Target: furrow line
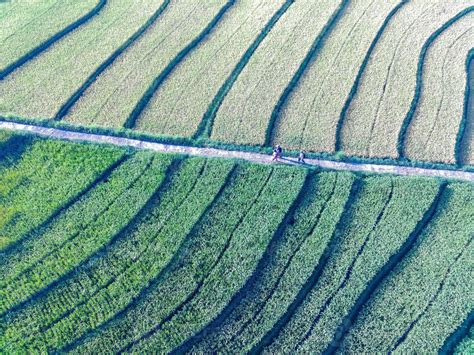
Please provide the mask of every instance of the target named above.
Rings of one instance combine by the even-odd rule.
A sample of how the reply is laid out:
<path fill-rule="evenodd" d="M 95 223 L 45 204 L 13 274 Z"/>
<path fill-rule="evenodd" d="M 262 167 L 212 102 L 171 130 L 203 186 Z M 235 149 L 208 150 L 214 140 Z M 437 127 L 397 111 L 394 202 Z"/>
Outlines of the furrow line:
<path fill-rule="evenodd" d="M 160 18 L 161 14 L 165 11 L 171 0 L 165 0 L 155 13 L 150 17 L 146 23 L 142 26 L 123 44 L 116 50 L 94 71 L 74 94 L 64 103 L 53 119 L 58 121 L 63 119 L 88 88 L 94 83 L 98 76 L 114 63 L 116 59 L 136 41 Z"/>
<path fill-rule="evenodd" d="M 430 206 L 409 236 L 396 253 L 391 256 L 388 261 L 377 273 L 367 285 L 365 289 L 356 301 L 347 315 L 343 318 L 333 339 L 330 345 L 324 350 L 323 354 L 334 354 L 339 348 L 342 341 L 356 319 L 363 307 L 377 289 L 380 284 L 394 269 L 404 258 L 409 251 L 413 248 L 418 239 L 421 234 L 434 218 L 436 216 L 441 199 L 448 183 L 442 182 L 440 186 L 437 194 Z"/>
<path fill-rule="evenodd" d="M 39 45 L 9 65 L 4 69 L 0 71 L 0 80 L 4 79 L 13 72 L 26 63 L 30 61 L 53 45 L 53 44 L 57 42 L 62 38 L 86 23 L 90 20 L 95 16 L 99 14 L 106 4 L 108 0 L 100 0 L 94 9 L 93 9 L 88 13 L 63 29 L 44 42 Z"/>
<path fill-rule="evenodd" d="M 176 55 L 173 59 L 159 75 L 154 80 L 136 105 L 124 124 L 124 128 L 134 128 L 136 122 L 152 98 L 155 93 L 161 85 L 186 56 L 198 46 L 209 34 L 225 14 L 229 8 L 233 6 L 236 0 L 229 0 L 221 9 L 218 13 L 200 34 Z"/>

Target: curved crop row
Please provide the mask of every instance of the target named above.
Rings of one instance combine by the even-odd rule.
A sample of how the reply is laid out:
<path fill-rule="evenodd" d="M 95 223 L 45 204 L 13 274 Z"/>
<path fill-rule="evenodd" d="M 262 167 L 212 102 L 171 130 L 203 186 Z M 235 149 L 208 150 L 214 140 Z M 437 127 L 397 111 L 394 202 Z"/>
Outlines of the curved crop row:
<path fill-rule="evenodd" d="M 264 0 L 257 1 L 239 1 L 228 11 L 206 39 L 175 68 L 173 72 L 156 91 L 137 122 L 135 128 L 142 131 L 168 135 L 190 136 L 194 135 L 210 103 L 245 51 L 260 33 L 262 29 L 277 10 L 282 6 L 283 0 L 269 2 Z"/>
<path fill-rule="evenodd" d="M 467 335 L 458 345 L 455 350 L 455 355 L 465 354 L 474 349 L 474 327 L 472 327 Z"/>
<path fill-rule="evenodd" d="M 464 109 L 463 117 L 460 131 L 457 138 L 456 153 L 456 162 L 459 164 L 465 164 L 474 165 L 474 47 L 469 53 L 466 62 L 467 79 L 465 92 Z"/>
<path fill-rule="evenodd" d="M 332 237 L 336 226 L 348 200 L 354 178 L 351 174 L 322 173 L 310 178 L 309 183 L 304 186 L 304 194 L 282 235 L 270 249 L 272 251 L 263 264 L 259 264 L 255 277 L 251 284 L 245 286 L 243 295 L 234 300 L 237 304 L 231 309 L 226 308 L 219 316 L 196 337 L 189 340 L 186 345 L 179 348 L 178 352 L 191 352 L 196 353 L 220 352 L 233 353 L 250 351 L 255 344 L 273 327 L 278 319 L 285 311 L 300 289 L 305 285 L 314 269 L 318 264 Z"/>
<path fill-rule="evenodd" d="M 471 12 L 452 25 L 435 40 L 428 48 L 424 63 L 422 88 L 416 108 L 407 131 L 404 146 L 404 154 L 408 159 L 450 163 L 455 163 L 456 146 L 457 136 L 460 129 L 464 113 L 465 95 L 467 77 L 466 60 L 469 50 L 474 47 L 474 12 Z"/>
<path fill-rule="evenodd" d="M 161 73 L 172 64 L 176 65 L 176 57 L 206 26 L 225 4 L 224 0 L 213 1 L 208 4 L 191 3 L 185 0 L 180 0 L 169 4 L 156 22 L 151 25 L 142 36 L 131 45 L 109 66 L 96 79 L 93 84 L 84 91 L 79 99 L 63 119 L 73 123 L 103 125 L 111 127 L 122 127 L 134 110 L 138 102 L 146 95 L 157 75 Z M 127 127 L 134 127 L 127 124 Z"/>
<path fill-rule="evenodd" d="M 118 0 L 107 2 L 98 16 L 60 40 L 37 56 L 0 82 L 0 112 L 35 118 L 53 118 L 61 107 L 81 86 L 94 71 L 119 47 L 149 19 L 158 7 L 162 4 L 163 0 L 138 1 L 132 0 Z M 80 65 L 77 64 L 80 57 Z"/>
<path fill-rule="evenodd" d="M 405 126 L 407 113 L 411 110 L 413 99 L 416 98 L 420 80 L 418 69 L 420 61 L 423 62 L 423 58 L 427 48 L 440 32 L 458 19 L 469 10 L 469 3 L 461 1 L 455 3 L 414 1 L 408 3 L 400 9 L 387 26 L 376 46 L 360 80 L 358 89 L 347 110 L 341 132 L 341 148 L 346 154 L 373 157 L 388 157 L 397 158 L 399 154 L 399 137 Z"/>
<path fill-rule="evenodd" d="M 211 315 L 217 313 L 219 307 L 223 307 L 242 281 L 237 281 L 253 269 L 258 259 L 258 253 L 262 253 L 265 248 L 265 239 L 258 242 L 258 238 L 269 238 L 281 220 L 283 212 L 291 203 L 300 186 L 302 174 L 292 171 L 273 170 L 265 167 L 240 165 L 220 197 L 193 230 L 186 244 L 181 247 L 174 261 L 167 268 L 161 279 L 140 297 L 136 305 L 125 313 L 76 347 L 75 351 L 89 351 L 86 349 L 112 349 L 116 351 L 129 349 L 133 346 L 141 346 L 162 336 L 164 329 L 171 327 L 181 329 L 165 347 L 169 349 L 186 339 L 186 333 L 193 332 L 192 328 L 206 323 Z M 194 318 L 198 323 L 188 322 L 181 323 L 180 319 L 196 311 L 203 316 Z M 284 187 L 279 179 L 293 175 L 296 179 L 293 184 Z M 229 279 L 227 286 L 220 283 L 222 271 L 236 275 Z M 106 334 L 120 334 L 119 341 L 113 340 Z M 144 309 L 150 310 L 145 317 L 136 318 Z M 279 188 L 288 193 L 279 196 L 274 192 Z M 220 294 L 221 296 L 209 306 L 208 302 Z M 266 213 L 261 210 L 265 205 Z"/>
<path fill-rule="evenodd" d="M 344 318 L 351 310 L 359 295 L 363 293 L 372 279 L 384 265 L 400 251 L 404 243 L 431 205 L 440 187 L 436 181 L 396 178 L 380 178 L 366 178 L 357 199 L 347 212 L 347 222 L 339 233 L 337 247 L 332 254 L 319 280 L 282 331 L 265 350 L 272 352 L 286 353 L 315 351 L 324 351 L 332 342 L 337 333 Z"/>
<path fill-rule="evenodd" d="M 211 139 L 232 143 L 261 145 L 265 143 L 268 123 L 275 105 L 296 73 L 304 71 L 302 64 L 308 62 L 307 53 L 319 40 L 319 35 L 324 29 L 329 19 L 335 20 L 336 16 L 343 8 L 347 1 L 312 1 L 294 2 L 281 17 L 253 54 L 228 93 L 216 114 Z"/>
<path fill-rule="evenodd" d="M 27 151 L 23 153 L 20 160 L 14 165 L 3 170 L 0 176 L 0 209 L 4 211 L 0 228 L 0 252 L 2 257 L 20 241 L 39 228 L 46 222 L 62 210 L 62 206 L 71 202 L 94 185 L 96 180 L 100 179 L 101 173 L 114 163 L 123 153 L 122 149 L 99 148 L 97 146 L 74 144 L 56 141 L 37 140 Z M 101 154 L 96 153 L 101 149 Z"/>
<path fill-rule="evenodd" d="M 205 275 L 187 299 L 157 326 L 153 327 L 153 332 L 149 332 L 131 344 L 130 350 L 141 352 L 157 349 L 168 351 L 179 345 L 189 337 L 197 332 L 220 312 L 253 273 L 258 262 L 263 255 L 273 236 L 277 235 L 285 216 L 289 211 L 301 189 L 305 177 L 305 173 L 296 169 L 275 169 L 256 196 L 255 201 L 250 209 L 241 218 L 238 225 L 229 234 L 216 232 L 225 240 L 225 244 Z M 213 224 L 212 228 L 206 228 L 203 233 L 205 235 L 217 226 Z"/>
<path fill-rule="evenodd" d="M 125 50 L 126 50 L 146 32 L 150 26 L 151 26 L 158 20 L 169 4 L 171 0 L 164 0 L 162 4 L 148 20 L 145 24 L 138 29 L 133 35 L 107 58 L 87 79 L 81 86 L 61 107 L 54 117 L 55 120 L 62 120 L 85 92 L 109 66 L 113 64 L 115 60 L 119 58 Z"/>
<path fill-rule="evenodd" d="M 473 187 L 467 184 L 451 184 L 445 189 L 440 207 L 435 218 L 428 226 L 413 249 L 384 282 L 366 305 L 342 344 L 341 352 L 371 351 L 406 353 L 421 349 L 427 352 L 435 352 L 442 347 L 444 341 L 463 321 L 470 313 L 474 305 L 473 265 L 474 255 L 473 241 L 474 217 L 472 206 Z"/>
<path fill-rule="evenodd" d="M 17 69 L 47 49 L 62 38 L 86 23 L 99 13 L 106 4 L 106 0 L 91 0 L 81 1 L 67 0 L 65 1 L 53 1 L 21 2 L 4 18 L 0 19 L 0 27 L 2 31 L 0 35 L 0 45 L 2 52 L 0 59 L 0 81 Z"/>
<path fill-rule="evenodd" d="M 145 166 L 143 173 L 132 182 L 130 188 L 112 203 L 107 210 L 76 236 L 66 242 L 57 249 L 48 254 L 16 277 L 13 282 L 8 282 L 0 288 L 1 299 L 0 304 L 0 309 L 2 313 L 12 308 L 19 308 L 32 297 L 48 290 L 51 286 L 60 282 L 79 265 L 110 242 L 114 240 L 133 218 L 140 212 L 162 181 L 167 167 L 170 163 L 169 158 L 160 158 L 147 153 L 137 155 L 148 155 L 148 159 L 143 159 L 140 163 Z"/>
<path fill-rule="evenodd" d="M 335 148 L 336 130 L 339 117 L 359 69 L 371 44 L 383 22 L 392 11 L 399 6 L 399 0 L 379 2 L 375 1 L 350 2 L 343 15 L 328 35 L 316 59 L 309 63 L 305 73 L 287 100 L 286 105 L 282 107 L 275 122 L 275 126 L 272 141 L 293 149 L 307 149 L 313 151 L 333 152 Z"/>
<path fill-rule="evenodd" d="M 129 232 L 125 238 L 119 240 L 104 251 L 101 256 L 87 264 L 71 278 L 51 292 L 43 299 L 9 319 L 7 333 L 9 346 L 22 348 L 34 348 L 59 349 L 70 343 L 88 331 L 98 326 L 133 302 L 133 298 L 155 278 L 171 258 L 196 221 L 211 202 L 226 181 L 226 177 L 233 163 L 207 162 L 201 159 L 189 159 L 181 164 L 176 172 L 172 173 L 151 209 Z M 79 297 L 73 297 L 81 290 Z M 71 326 L 81 324 L 80 328 Z"/>

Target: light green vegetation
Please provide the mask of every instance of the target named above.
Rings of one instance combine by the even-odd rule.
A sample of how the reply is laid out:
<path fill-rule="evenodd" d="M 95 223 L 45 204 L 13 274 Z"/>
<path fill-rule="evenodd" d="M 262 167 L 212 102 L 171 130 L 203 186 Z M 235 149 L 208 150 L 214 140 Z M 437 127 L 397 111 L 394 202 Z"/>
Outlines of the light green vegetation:
<path fill-rule="evenodd" d="M 347 212 L 346 218 L 338 235 L 337 244 L 320 278 L 288 323 L 266 350 L 273 353 L 322 352 L 331 344 L 343 319 L 349 312 L 359 296 L 366 288 L 373 277 L 398 251 L 433 202 L 439 187 L 436 181 L 390 177 L 386 178 L 366 178 L 361 190 Z"/>
<path fill-rule="evenodd" d="M 455 146 L 460 124 L 464 114 L 465 95 L 467 74 L 465 61 L 469 51 L 474 47 L 474 13 L 470 13 L 454 24 L 435 41 L 430 47 L 424 64 L 423 81 L 423 88 L 417 108 L 408 132 L 405 148 L 405 155 L 411 159 L 455 163 Z"/>
<path fill-rule="evenodd" d="M 134 350 L 143 350 L 154 346 L 170 350 L 195 332 L 220 311 L 250 275 L 290 205 L 301 187 L 304 175 L 302 171 L 244 165 L 238 168 L 221 196 L 196 226 L 187 242 L 181 249 L 176 260 L 152 289 L 128 313 L 97 333 L 76 350 L 86 353 L 92 349 L 127 349 L 136 343 Z M 147 308 L 147 316 L 136 318 Z"/>
<path fill-rule="evenodd" d="M 244 0 L 237 2 L 222 19 L 207 39 L 178 66 L 173 73 L 158 90 L 138 121 L 136 126 L 138 130 L 160 134 L 187 136 L 193 135 L 217 92 L 237 64 L 243 54 L 265 25 L 282 4 L 284 0 L 270 1 L 260 0 L 256 1 Z"/>
<path fill-rule="evenodd" d="M 102 148 L 90 145 L 76 145 L 55 141 L 37 141 L 23 156 L 18 163 L 1 171 L 0 180 L 0 251 L 33 232 L 52 215 L 65 204 L 90 185 L 98 176 L 104 170 L 122 155 L 123 151 L 116 149 Z"/>
<path fill-rule="evenodd" d="M 231 143 L 259 145 L 264 143 L 267 126 L 274 107 L 313 43 L 341 2 L 328 0 L 318 1 L 311 0 L 302 2 L 295 1 L 277 23 L 254 53 L 223 102 L 217 113 L 212 133 L 211 138 Z"/>
<path fill-rule="evenodd" d="M 0 48 L 2 48 L 2 53 L 0 57 L 0 71 L 7 66 L 76 20 L 86 14 L 97 5 L 98 0 L 86 0 L 82 1 L 70 0 L 30 0 L 28 1 L 7 1 L 0 6 Z"/>
<path fill-rule="evenodd" d="M 354 175 L 342 173 L 322 173 L 312 176 L 309 184 L 305 188 L 304 196 L 283 234 L 281 239 L 277 241 L 264 265 L 258 271 L 257 276 L 253 284 L 234 310 L 222 322 L 206 334 L 206 336 L 192 347 L 191 352 L 224 352 L 234 353 L 250 351 L 253 346 L 272 328 L 298 294 L 299 290 L 307 284 L 311 275 L 317 267 L 330 241 L 348 199 L 354 179 Z"/>
<path fill-rule="evenodd" d="M 141 26 L 146 22 L 163 0 L 110 0 L 105 6 L 100 13 L 75 31 L 62 39 L 39 56 L 30 61 L 0 83 L 0 113 L 13 113 L 29 117 L 53 117 L 59 110 L 61 106 L 86 80 L 91 73 Z"/>
<path fill-rule="evenodd" d="M 340 114 L 349 95 L 351 88 L 366 54 L 373 40 L 386 17 L 399 4 L 398 0 L 390 1 L 358 1 L 350 2 L 344 14 L 334 27 L 317 57 L 308 67 L 306 72 L 292 94 L 278 117 L 273 141 L 293 149 L 307 149 L 313 151 L 333 152 L 335 148 L 336 130 Z"/>
<path fill-rule="evenodd" d="M 226 0 L 216 0 L 201 2 L 189 0 L 172 1 L 158 20 L 147 30 L 145 34 L 123 53 L 112 66 L 105 70 L 91 87 L 86 91 L 66 118 L 67 121 L 77 123 L 102 125 L 114 127 L 122 127 L 138 102 L 155 79 L 182 49 L 200 33 L 225 4 Z"/>
<path fill-rule="evenodd" d="M 233 164 L 216 161 L 207 162 L 202 159 L 187 159 L 169 177 L 162 187 L 148 213 L 130 227 L 127 234 L 105 250 L 102 257 L 96 256 L 74 273 L 74 275 L 43 297 L 18 313 L 7 318 L 8 331 L 3 340 L 12 349 L 22 347 L 50 349 L 60 348 L 85 332 L 96 327 L 132 302 L 142 288 L 146 287 L 170 260 L 194 224 L 222 187 Z M 74 328 L 73 324 L 81 324 L 81 328 Z M 80 290 L 79 297 L 73 297 Z"/>
<path fill-rule="evenodd" d="M 442 346 L 445 339 L 462 323 L 474 306 L 474 255 L 473 240 L 474 221 L 473 186 L 466 184 L 450 184 L 444 192 L 438 213 L 420 238 L 418 243 L 381 286 L 379 290 L 367 304 L 357 321 L 343 343 L 342 352 L 381 352 L 394 351 L 398 353 L 406 353 L 421 349 L 429 353 L 434 353 Z"/>
<path fill-rule="evenodd" d="M 470 355 L 474 354 L 474 327 L 472 327 L 469 334 L 465 337 L 455 350 L 455 354 L 458 355 L 464 354 L 465 355 L 467 354 Z"/>
<path fill-rule="evenodd" d="M 344 121 L 341 134 L 342 142 L 341 148 L 346 154 L 373 157 L 398 157 L 397 144 L 399 131 L 412 102 L 416 85 L 419 55 L 424 44 L 435 31 L 461 11 L 473 4 L 469 1 L 458 1 L 454 2 L 414 0 L 408 3 L 401 9 L 388 25 L 373 52 L 361 79 L 357 93 L 351 103 Z"/>
<path fill-rule="evenodd" d="M 63 243 L 59 242 L 57 248 L 51 248 L 43 257 L 39 257 L 37 262 L 26 268 L 13 277 L 2 282 L 0 292 L 1 297 L 0 310 L 2 312 L 19 304 L 73 269 L 95 252 L 106 244 L 125 227 L 132 218 L 140 211 L 164 178 L 169 159 L 156 157 L 149 153 L 142 153 L 135 156 L 137 166 L 133 168 L 140 170 L 136 177 L 129 173 L 129 185 L 127 190 L 108 206 L 105 212 L 97 217 L 90 225 L 84 226 L 79 232 L 65 238 Z M 54 236 L 47 235 L 44 239 L 54 238 Z"/>
<path fill-rule="evenodd" d="M 447 188 L 435 179 L 386 176 L 365 176 L 339 172 L 317 172 L 292 166 L 262 165 L 229 160 L 196 158 L 102 146 L 44 140 L 24 135 L 0 133 L 0 145 L 16 140 L 16 146 L 0 158 L 0 180 L 3 208 L 17 205 L 21 213 L 12 217 L 5 213 L 7 221 L 1 230 L 10 242 L 0 257 L 0 353 L 42 352 L 105 353 L 130 352 L 155 352 L 240 353 L 254 350 L 280 353 L 321 352 L 336 338 L 347 352 L 412 352 L 420 348 L 435 352 L 465 322 L 474 305 L 473 275 L 474 187 L 468 183 L 447 183 Z M 347 334 L 338 339 L 340 325 L 346 325 Z"/>

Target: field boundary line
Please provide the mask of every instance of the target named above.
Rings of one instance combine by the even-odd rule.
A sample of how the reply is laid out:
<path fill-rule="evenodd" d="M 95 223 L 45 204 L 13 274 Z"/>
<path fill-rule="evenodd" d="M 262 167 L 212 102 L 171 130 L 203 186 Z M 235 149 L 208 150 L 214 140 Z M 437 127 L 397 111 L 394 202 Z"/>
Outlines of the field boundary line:
<path fill-rule="evenodd" d="M 470 96 L 474 94 L 474 92 L 471 92 L 471 81 L 474 81 L 474 69 L 471 70 L 471 67 L 474 68 L 474 48 L 471 48 L 466 59 L 465 66 L 466 74 L 466 85 L 464 97 L 464 101 L 463 116 L 462 116 L 456 140 L 454 156 L 457 167 L 462 165 L 463 146 L 464 141 L 466 138 L 464 136 L 466 132 L 466 125 L 470 115 L 469 112 L 469 106 Z"/>
<path fill-rule="evenodd" d="M 386 264 L 382 266 L 377 273 L 366 285 L 365 289 L 359 296 L 349 312 L 342 320 L 339 325 L 337 331 L 328 347 L 323 351 L 323 355 L 335 354 L 339 348 L 345 336 L 352 326 L 356 321 L 359 314 L 368 301 L 379 288 L 382 282 L 394 272 L 396 267 L 402 262 L 408 253 L 416 247 L 420 237 L 433 220 L 438 215 L 444 192 L 448 184 L 444 182 L 439 185 L 438 191 L 432 202 L 408 237 L 396 252 L 392 254 Z"/>
<path fill-rule="evenodd" d="M 108 0 L 100 0 L 96 6 L 90 11 L 86 14 L 64 28 L 45 41 L 39 44 L 39 45 L 28 52 L 9 65 L 4 69 L 0 71 L 0 80 L 4 80 L 6 77 L 25 64 L 30 61 L 64 37 L 81 26 L 85 24 L 95 16 L 99 14 L 106 4 Z"/>
<path fill-rule="evenodd" d="M 194 138 L 209 138 L 211 134 L 217 112 L 229 91 L 230 91 L 241 73 L 244 69 L 257 49 L 276 24 L 294 2 L 294 0 L 287 0 L 274 14 L 242 56 L 230 74 L 226 79 L 212 100 L 205 113 L 193 137 Z"/>
<path fill-rule="evenodd" d="M 218 158 L 239 159 L 257 163 L 272 164 L 271 158 L 268 154 L 213 148 L 166 144 L 121 137 L 79 132 L 66 130 L 4 121 L 0 121 L 0 129 L 3 129 L 26 132 L 51 138 L 74 141 L 83 141 L 92 143 L 109 144 L 119 146 L 150 150 L 158 152 L 196 156 Z M 287 164 L 299 166 L 307 168 L 322 168 L 332 170 L 338 170 L 365 173 L 374 173 L 411 176 L 423 176 L 474 182 L 474 172 L 459 170 L 437 169 L 424 168 L 396 165 L 392 165 L 335 161 L 322 159 L 307 159 L 305 164 L 298 163 L 296 159 L 285 158 L 279 161 L 280 164 Z"/>
<path fill-rule="evenodd" d="M 377 32 L 369 48 L 359 69 L 356 77 L 342 109 L 337 123 L 335 135 L 335 151 L 342 151 L 342 139 L 341 134 L 342 129 L 349 107 L 357 93 L 360 85 L 360 82 L 370 59 L 373 51 L 378 43 L 379 40 L 385 31 L 386 28 L 392 19 L 404 5 L 405 5 L 409 2 L 407 0 L 403 0 L 388 14 L 381 26 Z"/>
<path fill-rule="evenodd" d="M 152 82 L 135 106 L 123 125 L 124 128 L 134 128 L 137 121 L 150 102 L 156 92 L 163 83 L 180 63 L 203 41 L 204 41 L 217 25 L 230 8 L 235 4 L 235 0 L 228 0 L 220 9 L 216 15 L 212 19 L 201 32 L 176 55 Z"/>
<path fill-rule="evenodd" d="M 280 114 L 281 110 L 285 105 L 291 94 L 298 85 L 302 77 L 311 63 L 318 55 L 326 40 L 342 16 L 349 3 L 349 0 L 342 0 L 337 9 L 332 14 L 330 18 L 323 27 L 322 31 L 318 34 L 297 70 L 284 90 L 273 110 L 269 120 L 265 134 L 265 141 L 264 145 L 268 146 L 272 143 L 276 124 L 280 118 Z"/>
<path fill-rule="evenodd" d="M 235 176 L 236 176 L 238 167 L 234 164 L 228 173 L 223 183 L 214 197 L 193 225 L 189 232 L 185 235 L 176 251 L 171 258 L 161 270 L 150 280 L 148 285 L 139 292 L 124 308 L 120 310 L 111 317 L 99 324 L 96 328 L 88 330 L 78 338 L 62 347 L 59 351 L 62 352 L 71 352 L 82 344 L 88 339 L 92 338 L 126 316 L 126 314 L 138 304 L 148 297 L 153 290 L 163 279 L 167 275 L 172 271 L 172 269 L 179 259 L 180 256 L 201 223 L 207 214 L 208 214 L 223 195 L 226 188 Z"/>
<path fill-rule="evenodd" d="M 250 295 L 253 288 L 261 275 L 260 271 L 265 269 L 269 264 L 271 255 L 277 248 L 282 239 L 287 228 L 288 222 L 293 217 L 301 202 L 311 180 L 316 174 L 308 173 L 302 186 L 298 194 L 273 235 L 266 249 L 252 273 L 243 286 L 233 295 L 231 299 L 219 314 L 219 315 L 207 324 L 199 331 L 185 341 L 180 345 L 170 352 L 174 354 L 190 353 L 193 347 L 208 335 L 220 327 L 230 314 L 239 306 L 240 302 Z M 247 326 L 246 322 L 240 330 L 244 330 Z M 217 351 L 222 352 L 222 346 Z M 262 303 L 267 304 L 266 301 Z"/>
<path fill-rule="evenodd" d="M 148 20 L 130 37 L 103 62 L 87 79 L 61 107 L 54 117 L 54 120 L 60 121 L 68 114 L 71 109 L 77 102 L 81 98 L 84 93 L 109 66 L 113 64 L 118 57 L 145 34 L 150 27 L 159 19 L 170 3 L 170 0 L 165 0 L 162 4 Z"/>
<path fill-rule="evenodd" d="M 266 347 L 273 343 L 283 330 L 295 313 L 307 298 L 308 294 L 313 290 L 325 268 L 338 243 L 338 232 L 348 217 L 348 208 L 358 197 L 364 183 L 362 179 L 355 178 L 350 189 L 349 195 L 344 204 L 343 212 L 340 217 L 335 226 L 333 232 L 326 245 L 323 251 L 306 282 L 298 292 L 296 296 L 286 310 L 273 325 L 273 326 L 252 348 L 249 354 L 262 354 Z"/>
<path fill-rule="evenodd" d="M 465 337 L 467 337 L 471 328 L 474 324 L 474 309 L 472 309 L 466 319 L 459 326 L 456 330 L 451 333 L 449 337 L 445 340 L 443 345 L 439 351 L 439 354 L 445 355 L 449 354 L 453 354 L 456 348 Z"/>
<path fill-rule="evenodd" d="M 9 245 L 4 249 L 0 251 L 0 256 L 3 258 L 7 258 L 11 254 L 19 251 L 24 243 L 29 240 L 42 234 L 55 220 L 58 217 L 64 212 L 78 202 L 98 185 L 109 177 L 115 169 L 128 159 L 127 154 L 123 154 L 118 159 L 114 161 L 94 178 L 91 182 L 75 195 L 73 196 L 62 205 L 55 210 L 38 226 L 28 231 L 17 240 Z"/>
<path fill-rule="evenodd" d="M 418 59 L 416 79 L 415 92 L 409 110 L 404 119 L 400 128 L 397 143 L 397 151 L 399 158 L 405 157 L 405 144 L 407 132 L 415 114 L 421 94 L 423 86 L 423 73 L 425 60 L 428 50 L 433 42 L 446 30 L 450 28 L 453 24 L 465 16 L 474 11 L 474 6 L 470 6 L 461 11 L 451 18 L 435 31 L 430 36 L 423 45 Z"/>

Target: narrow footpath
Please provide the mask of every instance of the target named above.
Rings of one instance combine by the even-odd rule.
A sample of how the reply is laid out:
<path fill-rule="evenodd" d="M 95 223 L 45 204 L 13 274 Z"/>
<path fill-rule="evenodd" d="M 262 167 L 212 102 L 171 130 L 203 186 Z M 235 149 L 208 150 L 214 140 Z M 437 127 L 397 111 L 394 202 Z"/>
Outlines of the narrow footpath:
<path fill-rule="evenodd" d="M 196 156 L 241 159 L 257 163 L 272 164 L 270 156 L 265 154 L 209 148 L 174 145 L 150 142 L 133 139 L 103 135 L 76 132 L 59 129 L 9 122 L 4 122 L 0 121 L 0 129 L 4 129 L 34 133 L 42 136 L 74 141 L 85 141 L 89 142 L 110 144 L 120 146 L 125 146 L 156 151 L 156 152 L 173 153 Z M 360 172 L 380 173 L 413 176 L 426 176 L 474 182 L 474 172 L 455 170 L 433 169 L 391 165 L 340 162 L 320 159 L 305 159 L 306 164 L 300 164 L 293 158 L 279 159 L 279 163 L 298 165 L 309 167 L 314 166 L 330 169 Z"/>

